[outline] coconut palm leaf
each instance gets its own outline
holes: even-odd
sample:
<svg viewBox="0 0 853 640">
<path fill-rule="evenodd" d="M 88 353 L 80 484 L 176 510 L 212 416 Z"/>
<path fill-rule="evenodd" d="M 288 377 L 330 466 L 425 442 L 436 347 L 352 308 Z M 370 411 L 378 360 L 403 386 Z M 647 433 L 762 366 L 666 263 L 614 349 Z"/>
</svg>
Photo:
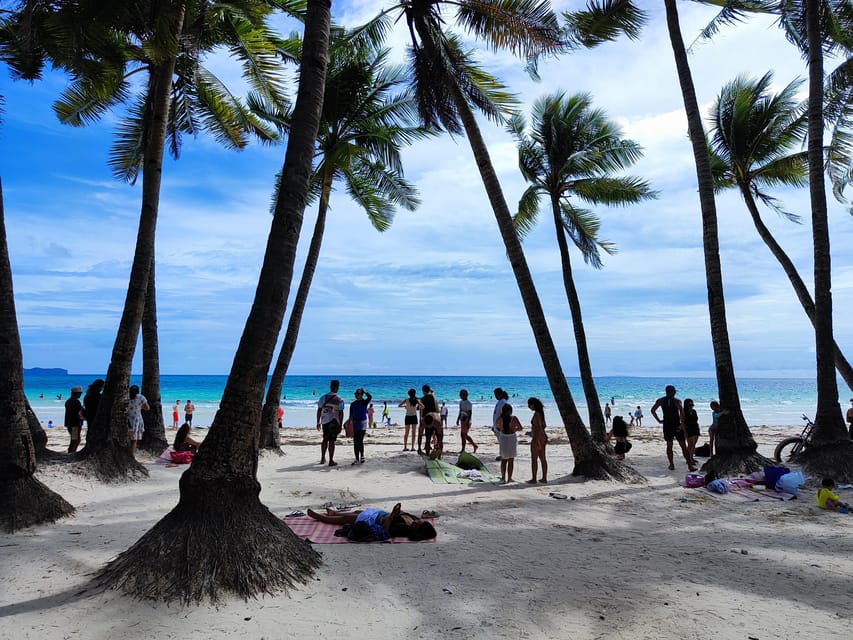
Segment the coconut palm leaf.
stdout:
<svg viewBox="0 0 853 640">
<path fill-rule="evenodd" d="M 564 12 L 564 36 L 569 46 L 576 48 L 580 47 L 591 48 L 616 39 L 623 34 L 632 39 L 638 39 L 642 28 L 648 20 L 646 13 L 639 8 L 633 0 L 588 1 L 586 10 Z"/>
<path fill-rule="evenodd" d="M 513 225 L 520 238 L 526 237 L 533 229 L 537 223 L 540 209 L 540 202 L 541 190 L 536 186 L 531 184 L 523 193 L 519 201 L 517 213 L 513 217 Z"/>
</svg>

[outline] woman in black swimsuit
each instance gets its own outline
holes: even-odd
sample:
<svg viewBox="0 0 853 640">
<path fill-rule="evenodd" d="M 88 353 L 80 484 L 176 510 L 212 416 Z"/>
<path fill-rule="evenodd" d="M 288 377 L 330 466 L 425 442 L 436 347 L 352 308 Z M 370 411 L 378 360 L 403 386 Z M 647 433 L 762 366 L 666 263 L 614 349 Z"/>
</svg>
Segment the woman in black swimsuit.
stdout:
<svg viewBox="0 0 853 640">
<path fill-rule="evenodd" d="M 697 464 L 694 458 L 694 451 L 700 435 L 699 419 L 692 399 L 688 398 L 683 402 L 684 423 L 688 462 L 690 471 L 696 470 Z"/>
</svg>

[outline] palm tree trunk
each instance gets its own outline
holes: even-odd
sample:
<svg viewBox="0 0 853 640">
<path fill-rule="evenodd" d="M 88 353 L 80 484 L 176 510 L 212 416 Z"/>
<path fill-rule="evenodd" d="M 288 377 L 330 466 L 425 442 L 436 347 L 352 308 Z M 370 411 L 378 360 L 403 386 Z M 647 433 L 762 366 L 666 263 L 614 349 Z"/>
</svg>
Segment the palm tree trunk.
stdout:
<svg viewBox="0 0 853 640">
<path fill-rule="evenodd" d="M 809 475 L 830 475 L 838 482 L 851 482 L 853 478 L 853 448 L 846 430 L 840 406 L 834 365 L 830 246 L 824 178 L 823 134 L 823 51 L 818 12 L 821 3 L 817 0 L 808 0 L 804 3 L 808 44 L 809 90 L 808 117 L 808 160 L 814 259 L 816 371 L 817 379 L 817 402 L 812 439 L 814 446 L 805 451 L 800 460 Z"/>
<path fill-rule="evenodd" d="M 303 271 L 290 314 L 284 339 L 270 381 L 262 415 L 260 447 L 280 451 L 280 442 L 277 425 L 277 411 L 284 381 L 297 341 L 305 306 L 318 262 L 323 239 L 333 176 L 328 170 L 323 177 L 317 216 Z"/>
<path fill-rule="evenodd" d="M 605 421 L 592 372 L 579 298 L 573 279 L 570 253 L 558 200 L 552 202 L 552 211 L 554 218 L 556 235 L 561 257 L 564 286 L 572 318 L 578 358 L 579 371 L 589 414 L 591 432 L 594 439 L 602 444 L 607 441 Z"/>
<path fill-rule="evenodd" d="M 512 218 L 480 130 L 473 113 L 458 84 L 447 76 L 446 81 L 462 123 L 480 173 L 488 197 L 495 216 L 537 346 L 549 384 L 570 442 L 574 459 L 572 475 L 593 478 L 605 478 L 610 477 L 628 480 L 636 480 L 642 477 L 636 472 L 607 455 L 606 451 L 595 443 L 583 423 L 562 370 L 558 355 L 517 233 L 513 225 Z M 432 35 L 423 24 L 415 22 L 416 29 L 426 51 L 434 59 L 438 59 Z"/>
<path fill-rule="evenodd" d="M 165 429 L 162 405 L 159 360 L 159 346 L 156 301 L 155 272 L 155 257 L 152 259 L 142 321 L 142 354 L 143 366 L 141 391 L 148 402 L 149 410 L 143 413 L 144 426 L 145 430 L 138 448 L 158 456 L 168 445 L 165 435 Z"/>
<path fill-rule="evenodd" d="M 164 151 L 172 84 L 176 59 L 171 55 L 167 61 L 152 65 L 149 77 L 145 118 L 146 122 L 143 168 L 142 203 L 135 250 L 128 289 L 95 422 L 87 431 L 86 446 L 79 456 L 90 465 L 97 476 L 107 481 L 138 474 L 147 475 L 147 470 L 135 460 L 127 445 L 128 420 L 127 413 L 128 389 L 132 363 L 143 315 L 153 260 Z M 173 37 L 177 43 L 184 17 L 182 12 L 171 26 Z"/>
<path fill-rule="evenodd" d="M 813 326 L 815 325 L 815 306 L 811 295 L 793 263 L 765 225 L 761 218 L 754 198 L 748 188 L 740 185 L 740 190 L 759 235 L 781 266 L 788 278 L 800 303 Z M 833 342 L 835 368 L 845 381 L 853 392 L 853 369 L 834 339 Z"/>
<path fill-rule="evenodd" d="M 180 503 L 130 548 L 99 572 L 100 581 L 134 595 L 168 601 L 197 602 L 203 599 L 215 600 L 225 591 L 246 598 L 305 583 L 321 561 L 318 554 L 260 502 L 257 474 L 259 426 L 265 383 L 285 309 L 307 197 L 315 141 L 323 102 L 330 20 L 331 0 L 308 0 L 299 87 L 274 215 L 255 297 L 231 369 L 219 409 L 191 467 L 180 477 Z"/>
<path fill-rule="evenodd" d="M 12 533 L 22 528 L 53 521 L 73 513 L 75 509 L 61 497 L 36 479 L 36 453 L 27 420 L 27 402 L 24 394 L 22 353 L 14 300 L 12 276 L 6 235 L 2 188 L 0 183 L 0 337 L 0 387 L 3 391 L 0 395 L 0 529 Z"/>
<path fill-rule="evenodd" d="M 720 420 L 716 441 L 718 454 L 703 466 L 703 471 L 713 477 L 760 470 L 768 460 L 756 452 L 757 444 L 752 436 L 742 412 L 733 365 L 727 324 L 720 257 L 717 218 L 714 194 L 714 186 L 706 137 L 681 32 L 675 0 L 664 0 L 668 29 L 686 113 L 696 169 L 703 229 L 703 243 L 710 325 L 720 403 L 729 413 Z"/>
</svg>

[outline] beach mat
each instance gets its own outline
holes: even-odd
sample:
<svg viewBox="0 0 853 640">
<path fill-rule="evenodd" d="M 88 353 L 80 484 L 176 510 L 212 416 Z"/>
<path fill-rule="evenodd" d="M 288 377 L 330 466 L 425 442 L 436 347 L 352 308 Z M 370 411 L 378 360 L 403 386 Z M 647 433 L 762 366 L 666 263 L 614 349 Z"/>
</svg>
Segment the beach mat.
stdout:
<svg viewBox="0 0 853 640">
<path fill-rule="evenodd" d="M 475 482 L 500 483 L 500 476 L 492 473 L 488 469 L 482 462 L 478 460 L 483 467 L 479 471 L 481 477 L 477 479 L 469 477 L 459 476 L 466 471 L 455 465 L 440 459 L 433 460 L 423 454 L 427 474 L 434 483 L 445 484 L 470 484 Z"/>
<path fill-rule="evenodd" d="M 314 544 L 334 544 L 349 543 L 350 541 L 344 536 L 337 537 L 333 534 L 341 526 L 322 522 L 307 516 L 282 517 L 283 522 L 299 537 Z M 397 543 L 428 542 L 434 542 L 435 538 L 422 541 L 412 541 L 405 537 L 394 537 L 386 542 Z M 435 525 L 434 520 L 428 520 Z"/>
<path fill-rule="evenodd" d="M 728 493 L 724 494 L 717 493 L 705 487 L 698 487 L 692 490 L 700 491 L 724 501 L 737 502 L 776 502 L 787 501 L 796 498 L 796 496 L 785 492 L 778 492 L 774 490 L 768 489 L 761 491 L 756 491 L 750 488 L 730 486 Z"/>
</svg>

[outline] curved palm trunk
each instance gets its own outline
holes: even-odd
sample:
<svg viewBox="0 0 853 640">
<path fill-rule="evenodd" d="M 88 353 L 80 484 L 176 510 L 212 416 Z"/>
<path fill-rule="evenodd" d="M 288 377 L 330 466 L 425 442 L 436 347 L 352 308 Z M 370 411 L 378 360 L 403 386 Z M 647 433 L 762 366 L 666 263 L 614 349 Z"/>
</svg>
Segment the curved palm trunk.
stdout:
<svg viewBox="0 0 853 640">
<path fill-rule="evenodd" d="M 747 187 L 741 185 L 740 190 L 748 209 L 756 229 L 759 235 L 781 266 L 789 280 L 800 303 L 813 326 L 815 325 L 815 304 L 806 286 L 793 263 L 765 225 L 762 220 L 753 196 Z M 836 342 L 833 339 L 834 363 L 836 369 L 850 388 L 853 392 L 853 369 Z"/>
<path fill-rule="evenodd" d="M 808 160 L 814 259 L 816 370 L 817 380 L 817 402 L 812 439 L 815 446 L 805 451 L 800 460 L 809 475 L 829 475 L 839 482 L 850 482 L 853 478 L 853 446 L 847 434 L 839 402 L 834 362 L 834 348 L 832 313 L 830 244 L 824 178 L 823 135 L 823 55 L 818 13 L 820 3 L 816 0 L 806 0 L 805 7 L 808 40 L 809 78 L 808 130 Z"/>
<path fill-rule="evenodd" d="M 324 232 L 332 183 L 332 172 L 326 172 L 323 181 L 317 216 L 303 271 L 290 314 L 284 339 L 270 381 L 262 416 L 260 445 L 262 449 L 272 449 L 280 452 L 280 436 L 277 426 L 277 410 L 282 392 L 283 384 L 297 341 L 302 318 L 315 271 L 318 263 Z"/>
<path fill-rule="evenodd" d="M 606 451 L 595 443 L 583 423 L 562 370 L 558 355 L 519 239 L 513 224 L 511 215 L 480 130 L 473 113 L 457 83 L 450 78 L 446 78 L 477 165 L 503 240 L 508 258 L 512 268 L 547 378 L 569 439 L 575 465 L 571 474 L 594 478 L 613 477 L 628 480 L 636 480 L 642 477 L 636 472 L 607 455 Z M 430 33 L 421 23 L 416 23 L 418 35 L 433 59 L 438 59 Z"/>
<path fill-rule="evenodd" d="M 220 408 L 191 467 L 181 476 L 179 504 L 130 548 L 105 567 L 99 574 L 100 581 L 134 595 L 168 601 L 197 602 L 203 599 L 217 600 L 224 591 L 246 598 L 305 583 L 320 561 L 320 556 L 259 501 L 260 485 L 256 479 L 260 415 L 266 379 L 284 313 L 307 196 L 315 142 L 323 99 L 330 20 L 330 0 L 308 0 L 299 88 L 273 219 L 255 297 L 224 390 Z"/>
<path fill-rule="evenodd" d="M 155 233 L 159 203 L 163 160 L 171 91 L 175 65 L 175 56 L 151 68 L 147 93 L 146 118 L 147 125 L 144 144 L 142 203 L 136 244 L 127 294 L 113 349 L 95 422 L 87 432 L 86 446 L 80 455 L 101 479 L 112 480 L 137 474 L 147 475 L 147 470 L 135 460 L 127 445 L 127 392 L 134 353 L 144 310 L 153 261 Z M 183 19 L 182 15 L 172 26 L 176 42 Z"/>
<path fill-rule="evenodd" d="M 696 169 L 702 220 L 704 257 L 711 333 L 720 403 L 729 413 L 721 418 L 716 438 L 717 454 L 701 468 L 711 477 L 732 475 L 761 469 L 768 460 L 756 452 L 757 445 L 749 430 L 741 408 L 732 359 L 728 333 L 719 249 L 719 242 L 713 180 L 705 133 L 680 28 L 675 0 L 664 0 L 668 29 L 686 113 Z"/>
<path fill-rule="evenodd" d="M 73 513 L 75 509 L 61 497 L 36 479 L 36 453 L 27 420 L 27 402 L 24 394 L 22 353 L 14 300 L 12 276 L 5 227 L 2 188 L 0 183 L 0 337 L 0 388 L 3 392 L 0 396 L 0 529 L 10 533 L 26 527 L 55 520 Z"/>
<path fill-rule="evenodd" d="M 579 371 L 589 414 L 591 432 L 594 439 L 602 444 L 606 442 L 606 425 L 592 372 L 579 298 L 573 279 L 570 254 L 560 211 L 559 203 L 552 201 L 552 212 L 554 216 L 558 244 L 561 257 L 564 286 L 573 322 L 573 327 L 578 357 Z"/>
<path fill-rule="evenodd" d="M 59 456 L 59 454 L 48 449 L 47 446 L 48 437 L 46 432 L 40 423 L 36 415 L 29 402 L 25 396 L 25 411 L 28 427 L 33 444 L 37 460 L 43 460 Z"/>
<path fill-rule="evenodd" d="M 155 260 L 152 256 L 148 285 L 142 319 L 142 356 L 143 366 L 141 392 L 147 400 L 150 408 L 143 415 L 145 429 L 139 448 L 158 456 L 168 445 L 166 440 L 162 406 L 159 361 L 159 346 L 156 305 Z"/>
</svg>

